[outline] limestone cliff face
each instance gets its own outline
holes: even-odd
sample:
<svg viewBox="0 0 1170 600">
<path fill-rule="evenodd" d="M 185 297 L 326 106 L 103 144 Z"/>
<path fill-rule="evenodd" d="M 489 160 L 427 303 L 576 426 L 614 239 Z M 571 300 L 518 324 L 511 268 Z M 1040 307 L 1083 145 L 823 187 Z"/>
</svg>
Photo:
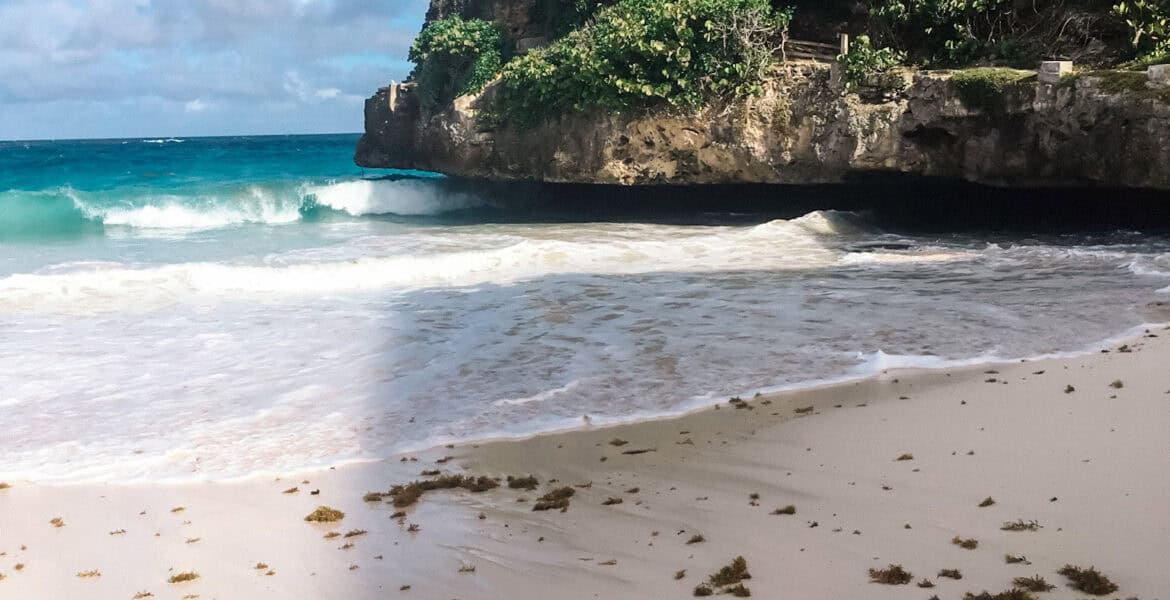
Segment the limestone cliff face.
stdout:
<svg viewBox="0 0 1170 600">
<path fill-rule="evenodd" d="M 358 144 L 355 160 L 364 167 L 427 169 L 457 176 L 496 180 L 631 184 L 774 183 L 832 183 L 863 172 L 949 177 L 997 185 L 1104 185 L 1170 189 L 1170 106 L 1144 94 L 1106 95 L 1094 77 L 1082 77 L 1072 85 L 1024 84 L 1005 96 L 1003 105 L 989 111 L 965 107 L 947 72 L 921 72 L 905 76 L 913 82 L 897 99 L 873 103 L 845 92 L 827 64 L 785 63 L 768 82 L 762 95 L 686 116 L 657 112 L 569 115 L 529 130 L 489 127 L 479 117 L 494 92 L 491 85 L 479 96 L 458 98 L 450 109 L 432 116 L 421 113 L 410 83 L 384 88 L 366 102 L 366 133 Z"/>
</svg>

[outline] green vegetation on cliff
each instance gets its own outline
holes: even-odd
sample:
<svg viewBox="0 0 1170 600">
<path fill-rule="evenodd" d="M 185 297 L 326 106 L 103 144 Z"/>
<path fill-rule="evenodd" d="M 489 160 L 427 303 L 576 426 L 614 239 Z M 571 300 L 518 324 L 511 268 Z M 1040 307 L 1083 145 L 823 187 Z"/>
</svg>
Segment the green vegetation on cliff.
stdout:
<svg viewBox="0 0 1170 600">
<path fill-rule="evenodd" d="M 423 106 L 432 109 L 445 105 L 459 95 L 477 93 L 496 76 L 503 64 L 504 33 L 496 24 L 478 19 L 465 20 L 458 16 L 451 16 L 428 24 L 416 39 L 410 50 L 409 59 L 417 65 L 411 77 L 417 82 Z"/>
<path fill-rule="evenodd" d="M 902 66 L 978 67 L 955 77 L 966 104 L 973 109 L 993 111 L 1024 76 L 1006 67 L 1033 69 L 1040 59 L 1072 59 L 1091 68 L 1118 67 L 1137 69 L 1170 59 L 1170 0 L 780 0 L 531 0 L 525 15 L 494 0 L 433 0 L 429 21 L 410 51 L 423 109 L 437 111 L 461 94 L 476 93 L 498 76 L 498 87 L 481 106 L 488 122 L 529 126 L 568 113 L 598 110 L 617 112 L 653 107 L 693 110 L 717 100 L 757 95 L 772 63 L 784 59 L 790 25 L 796 37 L 822 41 L 836 31 L 857 33 L 850 51 L 838 57 L 847 89 L 867 97 L 893 98 L 906 87 Z M 516 45 L 522 46 L 515 59 L 507 60 Z M 802 11 L 801 19 L 793 22 L 794 10 Z M 518 38 L 509 41 L 505 28 Z"/>
<path fill-rule="evenodd" d="M 711 96 L 737 97 L 757 93 L 765 71 L 779 53 L 792 12 L 774 10 L 767 0 L 625 0 L 600 10 L 589 23 L 543 49 L 535 50 L 509 63 L 502 71 L 497 109 L 504 120 L 524 124 L 572 111 L 617 110 L 657 105 L 689 109 L 700 107 Z"/>
<path fill-rule="evenodd" d="M 1036 77 L 1035 72 L 1003 68 L 975 68 L 957 72 L 951 79 L 951 83 L 955 86 L 960 100 L 968 109 L 994 113 L 1003 112 L 1007 92 L 1020 83 Z"/>
</svg>

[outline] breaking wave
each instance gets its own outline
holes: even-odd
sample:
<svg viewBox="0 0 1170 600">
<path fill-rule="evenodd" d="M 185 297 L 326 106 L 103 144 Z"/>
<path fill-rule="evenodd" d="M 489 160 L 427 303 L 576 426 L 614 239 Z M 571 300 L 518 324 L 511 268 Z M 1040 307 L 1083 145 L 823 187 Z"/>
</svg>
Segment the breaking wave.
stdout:
<svg viewBox="0 0 1170 600">
<path fill-rule="evenodd" d="M 329 212 L 348 217 L 361 217 L 375 215 L 426 216 L 483 206 L 485 202 L 473 193 L 451 189 L 439 179 L 362 179 L 321 183 L 303 182 L 276 182 L 160 191 L 138 187 L 99 191 L 86 191 L 69 188 L 35 191 L 11 190 L 0 193 L 0 239 L 22 237 L 36 238 L 113 227 L 140 229 L 203 230 L 251 224 L 284 225 L 318 217 Z"/>
</svg>

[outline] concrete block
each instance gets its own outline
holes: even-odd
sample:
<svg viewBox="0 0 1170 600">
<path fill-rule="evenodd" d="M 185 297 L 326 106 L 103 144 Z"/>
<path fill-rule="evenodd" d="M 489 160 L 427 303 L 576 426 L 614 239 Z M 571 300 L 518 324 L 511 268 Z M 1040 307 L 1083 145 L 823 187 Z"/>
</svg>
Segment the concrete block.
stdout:
<svg viewBox="0 0 1170 600">
<path fill-rule="evenodd" d="M 1153 65 L 1148 67 L 1147 72 L 1149 82 L 1155 85 L 1162 86 L 1170 85 L 1170 65 L 1164 64 L 1162 65 Z"/>
<path fill-rule="evenodd" d="M 1041 63 L 1038 78 L 1041 83 L 1052 84 L 1058 83 L 1063 75 L 1070 74 L 1073 72 L 1073 61 L 1045 61 Z"/>
<path fill-rule="evenodd" d="M 542 36 L 523 38 L 516 42 L 516 50 L 517 54 L 521 55 L 525 54 L 534 49 L 546 46 L 548 42 L 546 38 Z"/>
</svg>

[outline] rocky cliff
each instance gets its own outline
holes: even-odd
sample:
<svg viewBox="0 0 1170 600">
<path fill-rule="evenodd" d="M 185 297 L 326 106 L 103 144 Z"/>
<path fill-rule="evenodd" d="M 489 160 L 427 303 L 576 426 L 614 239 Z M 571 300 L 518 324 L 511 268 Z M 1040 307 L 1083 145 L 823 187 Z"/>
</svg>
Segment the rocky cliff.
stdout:
<svg viewBox="0 0 1170 600">
<path fill-rule="evenodd" d="M 906 174 L 956 178 L 997 185 L 1101 185 L 1170 189 L 1170 93 L 1106 90 L 1101 77 L 1085 76 L 1055 84 L 1020 82 L 987 106 L 968 106 L 948 72 L 907 73 L 908 89 L 889 100 L 868 101 L 845 91 L 829 64 L 792 62 L 779 66 L 760 96 L 686 115 L 662 113 L 569 115 L 529 130 L 494 126 L 483 115 L 494 91 L 490 85 L 480 96 L 458 98 L 449 109 L 433 116 L 421 113 L 409 83 L 379 90 L 366 104 L 366 133 L 359 142 L 355 160 L 364 167 L 426 169 L 457 176 L 495 180 L 633 184 L 774 183 L 832 183 L 863 173 Z"/>
</svg>

